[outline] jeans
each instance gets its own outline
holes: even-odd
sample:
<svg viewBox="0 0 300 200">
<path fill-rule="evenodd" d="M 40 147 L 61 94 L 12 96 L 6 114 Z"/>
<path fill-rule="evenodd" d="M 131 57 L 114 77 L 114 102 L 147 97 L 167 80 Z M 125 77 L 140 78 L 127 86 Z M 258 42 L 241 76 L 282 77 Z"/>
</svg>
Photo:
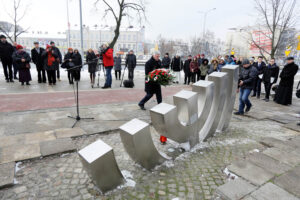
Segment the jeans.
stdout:
<svg viewBox="0 0 300 200">
<path fill-rule="evenodd" d="M 128 69 L 128 78 L 129 80 L 133 80 L 134 78 L 134 69 Z"/>
<path fill-rule="evenodd" d="M 153 97 L 154 93 L 147 92 L 146 96 L 142 99 L 139 103 L 140 106 L 144 106 L 145 103 Z M 162 96 L 161 91 L 162 90 L 158 91 L 154 94 L 156 94 L 157 102 L 159 105 L 162 101 Z"/>
<path fill-rule="evenodd" d="M 253 96 L 257 96 L 256 95 L 259 97 L 261 93 L 261 86 L 262 80 L 259 78 L 258 78 L 255 80 L 253 92 Z"/>
<path fill-rule="evenodd" d="M 249 98 L 248 98 L 251 92 L 251 89 L 245 89 L 241 88 L 240 90 L 239 105 L 239 111 L 240 113 L 244 113 L 245 104 L 248 108 L 252 106 L 251 102 L 249 100 Z"/>
<path fill-rule="evenodd" d="M 270 93 L 272 87 L 272 83 L 268 82 L 266 82 L 264 83 L 265 89 L 265 98 L 268 99 L 269 99 Z"/>
<path fill-rule="evenodd" d="M 112 83 L 112 79 L 111 72 L 113 67 L 111 66 L 107 66 L 109 67 L 105 67 L 106 74 L 106 78 L 105 87 L 111 87 Z"/>
<path fill-rule="evenodd" d="M 121 77 L 121 70 L 115 70 L 115 76 L 117 81 L 119 79 L 120 81 Z M 119 77 L 119 78 L 118 79 L 118 77 Z"/>
<path fill-rule="evenodd" d="M 13 79 L 12 63 L 10 62 L 3 62 L 2 60 L 3 70 L 4 68 L 4 73 L 6 80 L 13 80 Z"/>
</svg>

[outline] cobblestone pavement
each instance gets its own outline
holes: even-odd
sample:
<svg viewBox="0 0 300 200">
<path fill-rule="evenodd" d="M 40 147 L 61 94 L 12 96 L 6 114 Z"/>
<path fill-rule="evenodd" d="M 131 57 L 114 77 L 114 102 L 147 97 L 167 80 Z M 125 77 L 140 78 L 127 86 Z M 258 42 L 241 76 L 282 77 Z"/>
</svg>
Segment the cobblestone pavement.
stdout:
<svg viewBox="0 0 300 200">
<path fill-rule="evenodd" d="M 224 183 L 228 177 L 223 171 L 226 166 L 235 159 L 242 157 L 254 151 L 261 151 L 265 147 L 257 142 L 261 137 L 267 137 L 271 134 L 279 138 L 285 138 L 297 135 L 299 132 L 284 128 L 279 123 L 271 121 L 259 121 L 245 117 L 234 117 L 227 132 L 217 136 L 207 142 L 199 145 L 191 152 L 179 152 L 182 150 L 174 143 L 169 141 L 168 144 L 163 146 L 158 143 L 158 135 L 152 130 L 152 137 L 157 148 L 172 157 L 174 161 L 168 162 L 154 170 L 153 172 L 145 171 L 131 160 L 122 145 L 118 132 L 113 132 L 106 134 L 87 136 L 74 139 L 79 149 L 98 139 L 102 140 L 113 147 L 116 158 L 121 171 L 132 175 L 123 187 L 110 192 L 104 195 L 99 192 L 89 178 L 83 169 L 78 157 L 77 153 L 73 153 L 47 157 L 46 158 L 27 161 L 18 164 L 18 168 L 15 176 L 17 184 L 11 188 L 0 190 L 0 199 L 6 200 L 13 199 L 56 199 L 157 199 L 211 199 L 216 188 Z"/>
</svg>

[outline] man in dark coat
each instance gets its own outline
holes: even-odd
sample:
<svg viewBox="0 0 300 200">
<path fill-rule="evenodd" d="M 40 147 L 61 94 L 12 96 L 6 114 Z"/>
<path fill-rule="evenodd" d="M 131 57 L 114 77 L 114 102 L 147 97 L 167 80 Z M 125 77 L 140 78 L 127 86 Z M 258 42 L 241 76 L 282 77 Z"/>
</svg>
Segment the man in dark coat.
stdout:
<svg viewBox="0 0 300 200">
<path fill-rule="evenodd" d="M 74 70 L 70 69 L 75 67 L 74 60 L 75 62 L 75 57 L 73 51 L 73 49 L 72 48 L 68 48 L 68 52 L 64 57 L 64 61 L 61 67 L 67 69 L 68 78 L 69 82 L 69 84 L 73 84 L 74 82 L 73 71 Z"/>
<path fill-rule="evenodd" d="M 62 55 L 59 49 L 56 47 L 54 42 L 52 41 L 51 40 L 50 44 L 52 47 L 52 49 L 57 56 L 58 56 L 57 61 L 58 63 L 56 71 L 58 73 L 56 74 L 57 76 L 58 81 L 60 81 L 60 71 L 59 64 L 62 64 Z"/>
<path fill-rule="evenodd" d="M 241 71 L 240 70 L 238 85 L 240 94 L 239 101 L 239 108 L 238 112 L 233 113 L 236 115 L 243 115 L 245 111 L 246 112 L 249 112 L 252 106 L 252 105 L 248 98 L 253 88 L 253 84 L 256 76 L 257 76 L 257 71 L 255 67 L 251 66 L 249 61 L 248 59 L 244 59 L 242 63 L 243 67 Z M 244 112 L 245 104 L 246 105 L 246 109 Z"/>
<path fill-rule="evenodd" d="M 14 52 L 12 56 L 14 62 L 17 66 L 19 70 L 19 83 L 20 81 L 23 86 L 26 81 L 26 85 L 30 85 L 30 83 L 29 83 L 32 79 L 31 80 L 30 68 L 30 64 L 31 59 L 29 55 L 26 51 L 24 51 L 22 46 L 21 45 L 17 45 L 16 47 L 17 51 Z"/>
<path fill-rule="evenodd" d="M 59 63 L 58 62 L 59 58 L 58 57 L 50 45 L 47 45 L 46 49 L 47 50 L 42 53 L 42 57 L 44 62 L 44 69 L 46 70 L 47 74 L 48 81 L 49 85 L 56 85 L 56 77 L 55 72 L 58 67 Z"/>
<path fill-rule="evenodd" d="M 279 85 L 276 91 L 274 101 L 279 104 L 285 105 L 289 105 L 292 104 L 292 97 L 293 91 L 294 77 L 297 73 L 299 68 L 294 62 L 294 58 L 292 57 L 288 57 L 287 59 L 287 63 L 280 74 L 280 78 L 281 78 Z"/>
<path fill-rule="evenodd" d="M 264 99 L 267 103 L 269 100 L 270 93 L 273 83 L 274 85 L 277 81 L 279 72 L 279 67 L 276 65 L 274 57 L 273 59 L 271 59 L 268 65 L 269 66 L 264 67 L 263 71 L 263 75 L 262 80 L 264 82 L 265 90 L 265 99 Z"/>
<path fill-rule="evenodd" d="M 254 65 L 253 65 L 256 69 L 258 73 L 257 74 L 254 84 L 253 93 L 252 97 L 255 97 L 256 96 L 259 100 L 261 92 L 261 87 L 263 72 L 263 70 L 266 66 L 265 62 L 263 61 L 263 57 L 261 56 L 258 57 L 258 62 L 254 63 Z"/>
<path fill-rule="evenodd" d="M 36 66 L 36 67 L 38 74 L 38 83 L 46 83 L 47 79 L 46 78 L 46 73 L 44 67 L 44 61 L 42 57 L 42 53 L 46 50 L 43 48 L 39 47 L 39 42 L 34 42 L 34 46 L 35 46 L 31 51 L 31 57 L 33 62 Z"/>
<path fill-rule="evenodd" d="M 122 65 L 122 61 L 121 57 L 119 53 L 118 54 L 117 52 L 116 57 L 114 57 L 114 68 L 116 80 L 119 80 L 117 79 L 121 80 L 121 75 Z"/>
<path fill-rule="evenodd" d="M 184 73 L 185 75 L 184 80 L 184 84 L 188 84 L 189 86 L 190 82 L 191 73 L 190 68 L 190 64 L 192 60 L 192 56 L 190 55 L 189 55 L 187 60 L 185 60 L 183 67 Z"/>
<path fill-rule="evenodd" d="M 14 52 L 15 51 L 13 47 L 10 43 L 8 43 L 5 36 L 4 35 L 0 35 L 0 58 L 3 66 L 5 77 L 7 82 L 14 82 L 13 79 L 12 63 L 13 63 L 12 55 Z"/>
<path fill-rule="evenodd" d="M 133 80 L 134 78 L 134 70 L 136 66 L 136 56 L 134 54 L 133 50 L 130 50 L 129 54 L 127 55 L 125 64 L 128 68 L 128 78 L 129 80 Z"/>
<path fill-rule="evenodd" d="M 169 69 L 171 60 L 170 61 L 169 53 L 166 53 L 163 59 L 162 60 L 162 67 L 166 69 Z"/>
<path fill-rule="evenodd" d="M 161 87 L 159 83 L 149 81 L 148 83 L 147 80 L 147 75 L 154 70 L 157 69 L 161 68 L 161 63 L 159 57 L 160 59 L 160 54 L 159 52 L 155 52 L 151 58 L 146 62 L 145 67 L 145 73 L 146 77 L 145 88 L 146 96 L 140 101 L 138 105 L 142 110 L 146 110 L 144 106 L 147 101 L 151 99 L 154 94 L 156 94 L 157 102 L 159 105 L 162 101 Z"/>
<path fill-rule="evenodd" d="M 177 85 L 181 80 L 181 73 L 180 73 L 182 69 L 182 66 L 183 64 L 179 55 L 176 55 L 172 60 L 171 64 L 171 68 L 174 72 L 176 77 L 176 80 L 174 80 L 174 84 L 176 81 Z"/>
</svg>

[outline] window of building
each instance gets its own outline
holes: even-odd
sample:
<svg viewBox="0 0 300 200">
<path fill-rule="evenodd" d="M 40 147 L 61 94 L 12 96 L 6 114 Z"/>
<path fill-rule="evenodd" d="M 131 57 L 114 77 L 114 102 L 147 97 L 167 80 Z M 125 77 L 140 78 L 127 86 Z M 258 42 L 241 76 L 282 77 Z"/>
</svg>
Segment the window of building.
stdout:
<svg viewBox="0 0 300 200">
<path fill-rule="evenodd" d="M 131 44 L 128 44 L 128 49 L 131 50 Z"/>
<path fill-rule="evenodd" d="M 131 35 L 128 35 L 128 41 L 131 41 Z"/>
</svg>

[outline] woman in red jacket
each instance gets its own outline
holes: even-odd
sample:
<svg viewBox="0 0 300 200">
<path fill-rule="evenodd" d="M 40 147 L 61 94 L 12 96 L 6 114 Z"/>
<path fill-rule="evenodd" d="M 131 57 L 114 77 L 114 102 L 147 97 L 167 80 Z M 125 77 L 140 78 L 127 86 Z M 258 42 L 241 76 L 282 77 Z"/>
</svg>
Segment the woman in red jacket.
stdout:
<svg viewBox="0 0 300 200">
<path fill-rule="evenodd" d="M 194 83 L 196 82 L 196 74 L 197 74 L 199 69 L 197 57 L 194 57 L 192 61 L 190 63 L 191 79 L 191 82 Z"/>
<path fill-rule="evenodd" d="M 106 80 L 105 85 L 101 88 L 104 89 L 111 88 L 112 83 L 112 79 L 111 72 L 114 65 L 113 53 L 113 49 L 111 48 L 106 44 L 105 44 L 102 46 L 103 50 L 102 54 L 103 58 L 103 65 L 105 69 L 106 73 Z"/>
</svg>

